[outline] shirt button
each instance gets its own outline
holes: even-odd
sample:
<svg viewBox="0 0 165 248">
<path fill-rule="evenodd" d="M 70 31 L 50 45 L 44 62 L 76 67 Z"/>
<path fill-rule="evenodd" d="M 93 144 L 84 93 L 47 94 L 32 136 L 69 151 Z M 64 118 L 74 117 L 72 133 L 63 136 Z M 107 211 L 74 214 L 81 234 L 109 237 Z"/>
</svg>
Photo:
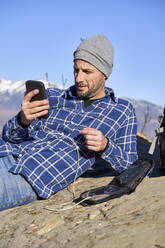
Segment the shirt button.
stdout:
<svg viewBox="0 0 165 248">
<path fill-rule="evenodd" d="M 31 150 L 34 151 L 35 149 L 33 146 Z"/>
<path fill-rule="evenodd" d="M 19 157 L 22 157 L 22 154 L 19 154 Z"/>
</svg>

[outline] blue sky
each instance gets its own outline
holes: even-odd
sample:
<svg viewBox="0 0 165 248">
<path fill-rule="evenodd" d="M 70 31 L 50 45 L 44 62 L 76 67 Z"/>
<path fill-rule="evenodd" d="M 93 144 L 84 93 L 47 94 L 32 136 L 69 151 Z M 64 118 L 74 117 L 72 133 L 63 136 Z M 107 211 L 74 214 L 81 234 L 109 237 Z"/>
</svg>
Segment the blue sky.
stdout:
<svg viewBox="0 0 165 248">
<path fill-rule="evenodd" d="M 49 80 L 62 85 L 62 74 L 67 81 L 66 86 L 70 86 L 74 83 L 73 72 L 73 52 L 80 43 L 80 38 L 87 38 L 97 34 L 103 34 L 109 38 L 113 45 L 114 49 L 114 67 L 113 72 L 106 84 L 109 87 L 113 88 L 117 96 L 129 97 L 137 99 L 141 99 L 155 103 L 162 106 L 165 106 L 165 79 L 164 75 L 165 67 L 165 0 L 80 0 L 0 0 L 0 78 L 14 81 L 32 79 L 46 79 L 45 74 L 47 71 Z"/>
</svg>

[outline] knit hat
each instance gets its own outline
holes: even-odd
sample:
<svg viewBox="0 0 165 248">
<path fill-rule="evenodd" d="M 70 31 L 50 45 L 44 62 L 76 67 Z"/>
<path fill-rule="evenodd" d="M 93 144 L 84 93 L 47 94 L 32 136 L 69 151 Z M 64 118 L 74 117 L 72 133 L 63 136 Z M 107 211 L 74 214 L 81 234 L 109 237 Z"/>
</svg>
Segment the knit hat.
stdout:
<svg viewBox="0 0 165 248">
<path fill-rule="evenodd" d="M 108 76 L 112 73 L 113 61 L 113 49 L 112 45 L 108 39 L 103 35 L 97 35 L 85 40 L 82 41 L 82 42 L 77 48 L 73 55 L 74 55 L 74 60 L 79 59 L 83 60 L 87 62 L 88 62 L 94 66 L 100 71 L 108 78 Z"/>
</svg>

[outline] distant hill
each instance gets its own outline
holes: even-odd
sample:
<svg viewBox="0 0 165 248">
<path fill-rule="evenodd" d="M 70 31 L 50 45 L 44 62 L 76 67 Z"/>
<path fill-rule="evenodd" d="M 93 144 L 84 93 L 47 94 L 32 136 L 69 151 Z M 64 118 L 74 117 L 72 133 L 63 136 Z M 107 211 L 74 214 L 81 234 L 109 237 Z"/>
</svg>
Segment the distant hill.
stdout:
<svg viewBox="0 0 165 248">
<path fill-rule="evenodd" d="M 2 106 L 7 109 L 20 109 L 20 105 L 24 95 L 26 89 L 25 88 L 25 81 L 23 80 L 17 82 L 13 82 L 8 80 L 4 80 L 0 79 L 0 106 Z M 59 86 L 53 83 L 46 81 L 42 80 L 45 86 L 45 88 L 53 87 L 56 88 L 60 88 Z"/>
<path fill-rule="evenodd" d="M 25 90 L 25 82 L 24 80 L 16 82 L 14 82 L 7 80 L 0 79 L 0 133 L 1 131 L 3 126 L 6 121 L 13 116 L 20 110 L 21 102 L 22 101 Z M 144 135 L 150 139 L 154 139 L 153 138 L 155 134 L 155 130 L 159 125 L 158 121 L 158 117 L 163 114 L 163 109 L 162 107 L 146 101 L 144 100 L 138 100 L 127 98 L 134 105 L 138 121 L 138 131 L 143 133 Z M 46 88 L 51 87 L 61 88 L 61 87 L 53 83 L 41 80 L 42 81 L 44 82 Z M 145 115 L 148 115 L 148 120 L 149 120 L 144 127 Z"/>
<path fill-rule="evenodd" d="M 25 92 L 25 80 L 23 80 L 15 82 L 8 80 L 0 79 L 0 133 L 1 133 L 3 125 L 4 125 L 6 121 L 16 114 L 20 109 L 21 103 L 22 100 Z M 44 82 L 46 88 L 50 87 L 59 88 L 61 87 L 51 82 L 50 82 L 42 80 L 42 82 Z"/>
<path fill-rule="evenodd" d="M 163 114 L 163 107 L 160 106 L 144 100 L 131 99 L 127 98 L 127 99 L 131 101 L 134 106 L 137 117 L 138 123 L 138 131 L 142 133 L 147 137 L 152 140 L 155 135 L 155 129 L 159 127 L 158 117 Z M 144 125 L 145 119 L 146 116 L 148 119 L 146 125 Z"/>
</svg>

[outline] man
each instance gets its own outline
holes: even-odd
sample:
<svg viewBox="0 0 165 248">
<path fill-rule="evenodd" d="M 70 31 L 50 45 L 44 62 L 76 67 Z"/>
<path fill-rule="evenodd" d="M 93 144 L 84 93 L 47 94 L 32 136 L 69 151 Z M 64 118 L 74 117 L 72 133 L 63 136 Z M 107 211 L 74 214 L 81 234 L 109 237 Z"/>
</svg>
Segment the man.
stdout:
<svg viewBox="0 0 165 248">
<path fill-rule="evenodd" d="M 47 89 L 47 100 L 30 102 L 31 98 L 35 95 L 39 93 L 37 89 L 26 94 L 22 102 L 22 108 L 20 113 L 7 122 L 3 130 L 0 149 L 0 210 L 9 208 L 30 202 L 38 198 L 48 198 L 55 193 L 65 187 L 86 171 L 100 157 L 109 162 L 116 171 L 121 172 L 127 168 L 137 159 L 136 146 L 136 141 L 137 123 L 133 107 L 130 103 L 125 100 L 115 98 L 112 90 L 105 87 L 105 83 L 112 71 L 113 63 L 113 49 L 109 40 L 104 35 L 96 35 L 87 40 L 84 40 L 78 47 L 74 53 L 74 69 L 75 85 L 66 90 L 54 89 Z M 49 112 L 49 119 L 39 118 Z"/>
</svg>

